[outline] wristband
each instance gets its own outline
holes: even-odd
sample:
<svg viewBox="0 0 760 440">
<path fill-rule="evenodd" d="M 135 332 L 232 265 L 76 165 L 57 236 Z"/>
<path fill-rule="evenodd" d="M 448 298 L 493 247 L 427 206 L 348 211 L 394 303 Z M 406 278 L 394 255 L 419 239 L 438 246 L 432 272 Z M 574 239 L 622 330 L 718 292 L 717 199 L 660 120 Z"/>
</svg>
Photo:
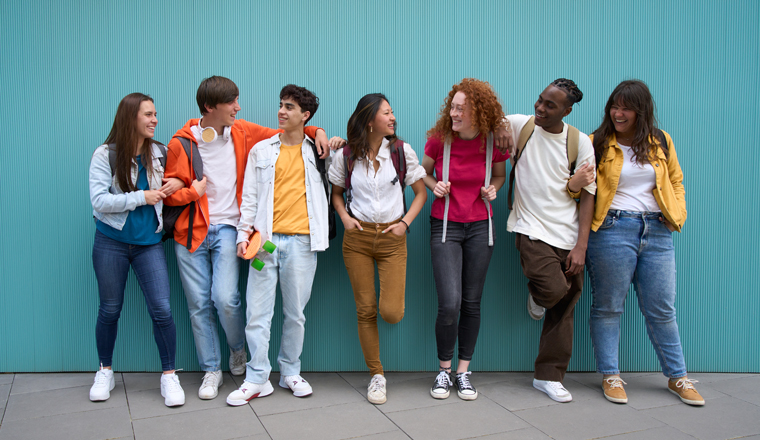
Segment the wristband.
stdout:
<svg viewBox="0 0 760 440">
<path fill-rule="evenodd" d="M 409 224 L 405 221 L 402 219 L 400 219 L 400 222 L 404 223 L 406 226 L 406 230 L 409 230 Z"/>
</svg>

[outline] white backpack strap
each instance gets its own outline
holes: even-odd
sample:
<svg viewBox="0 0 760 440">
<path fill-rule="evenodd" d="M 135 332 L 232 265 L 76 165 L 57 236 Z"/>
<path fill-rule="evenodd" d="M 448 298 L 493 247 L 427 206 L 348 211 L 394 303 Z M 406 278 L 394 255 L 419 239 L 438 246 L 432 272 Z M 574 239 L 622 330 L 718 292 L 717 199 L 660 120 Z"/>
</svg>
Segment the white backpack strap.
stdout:
<svg viewBox="0 0 760 440">
<path fill-rule="evenodd" d="M 443 156 L 442 172 L 441 181 L 445 183 L 449 181 L 449 167 L 450 163 L 451 141 L 450 137 L 446 137 L 444 145 Z M 447 223 L 450 199 L 449 201 L 449 194 L 445 194 L 445 205 L 443 222 L 443 226 L 442 243 L 445 243 L 446 239 L 447 229 Z"/>
<path fill-rule="evenodd" d="M 484 185 L 487 189 L 490 183 L 492 172 L 493 144 L 493 134 L 491 131 L 488 135 L 485 167 L 486 165 Z M 493 234 L 491 214 L 491 206 L 489 201 L 485 198 L 482 198 L 485 204 L 488 217 L 489 227 L 489 240 L 488 244 L 491 248 L 493 245 Z"/>
</svg>

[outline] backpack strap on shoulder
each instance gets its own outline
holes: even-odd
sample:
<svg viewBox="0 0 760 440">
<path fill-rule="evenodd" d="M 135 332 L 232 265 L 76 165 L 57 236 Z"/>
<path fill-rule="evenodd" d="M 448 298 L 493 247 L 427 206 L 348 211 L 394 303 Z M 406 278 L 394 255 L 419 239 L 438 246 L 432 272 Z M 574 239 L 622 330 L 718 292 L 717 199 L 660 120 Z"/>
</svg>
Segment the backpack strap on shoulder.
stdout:
<svg viewBox="0 0 760 440">
<path fill-rule="evenodd" d="M 450 151 L 451 153 L 451 139 L 448 135 L 444 142 L 442 172 L 441 180 L 445 183 L 449 181 Z M 443 224 L 443 230 L 441 242 L 445 243 L 447 231 L 448 214 L 450 202 L 450 194 L 444 195 L 445 201 Z"/>
<path fill-rule="evenodd" d="M 350 145 L 345 145 L 343 148 L 344 178 L 345 183 L 344 186 L 344 190 L 346 201 L 345 205 L 347 213 L 352 217 L 354 217 L 350 209 L 350 205 L 352 200 L 351 181 L 352 174 L 355 160 L 351 156 L 352 151 Z"/>
<path fill-rule="evenodd" d="M 580 133 L 578 129 L 568 124 L 568 129 L 566 141 L 568 164 L 570 172 L 571 177 L 574 173 L 578 155 L 579 141 L 579 137 Z"/>
<path fill-rule="evenodd" d="M 509 178 L 508 199 L 508 206 L 509 210 L 513 210 L 513 189 L 517 162 L 521 156 L 524 149 L 532 135 L 535 129 L 535 125 L 534 116 L 531 116 L 521 130 L 517 145 L 515 150 L 515 154 L 510 159 L 512 167 Z"/>
<path fill-rule="evenodd" d="M 486 165 L 484 186 L 487 188 L 490 184 L 492 172 L 493 149 L 494 141 L 494 136 L 492 132 L 489 132 L 487 140 L 486 158 L 485 167 Z M 488 217 L 489 227 L 489 240 L 488 244 L 491 248 L 493 245 L 493 234 L 491 212 L 491 204 L 486 198 L 482 198 L 485 204 Z"/>
<path fill-rule="evenodd" d="M 107 145 L 109 163 L 112 177 L 114 175 L 114 171 L 116 167 L 117 158 L 116 147 L 116 143 L 112 143 Z"/>
<path fill-rule="evenodd" d="M 396 172 L 396 180 L 400 183 L 400 187 L 402 195 L 402 199 L 404 210 L 404 216 L 407 212 L 407 208 L 405 196 L 405 192 L 406 184 L 405 180 L 406 174 L 406 158 L 404 152 L 404 142 L 400 140 L 396 140 L 395 144 L 390 145 L 391 159 Z M 410 231 L 407 228 L 407 233 Z"/>
</svg>

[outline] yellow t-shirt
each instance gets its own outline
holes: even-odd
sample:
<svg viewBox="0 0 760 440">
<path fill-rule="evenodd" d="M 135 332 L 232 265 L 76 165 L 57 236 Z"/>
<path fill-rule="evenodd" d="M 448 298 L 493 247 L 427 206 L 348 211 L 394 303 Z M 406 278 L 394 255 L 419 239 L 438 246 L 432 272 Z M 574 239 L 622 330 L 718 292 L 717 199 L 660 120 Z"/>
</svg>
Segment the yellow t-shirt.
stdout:
<svg viewBox="0 0 760 440">
<path fill-rule="evenodd" d="M 302 144 L 290 146 L 281 143 L 280 153 L 275 166 L 274 193 L 273 224 L 272 232 L 286 234 L 310 234 L 306 197 L 305 178 L 305 169 L 301 151 Z"/>
</svg>

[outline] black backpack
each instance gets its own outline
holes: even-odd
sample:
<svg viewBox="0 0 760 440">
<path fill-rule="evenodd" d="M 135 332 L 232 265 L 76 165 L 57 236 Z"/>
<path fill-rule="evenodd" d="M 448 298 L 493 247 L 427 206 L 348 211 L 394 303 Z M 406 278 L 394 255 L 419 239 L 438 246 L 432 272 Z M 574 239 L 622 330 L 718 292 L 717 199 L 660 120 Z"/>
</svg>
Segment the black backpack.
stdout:
<svg viewBox="0 0 760 440">
<path fill-rule="evenodd" d="M 330 195 L 329 184 L 327 175 L 325 159 L 320 158 L 316 146 L 314 142 L 309 142 L 311 145 L 315 160 L 316 167 L 320 174 L 327 200 L 328 206 L 328 227 L 329 225 L 328 239 L 331 240 L 336 237 L 337 233 L 336 227 L 335 210 L 332 204 Z"/>
<path fill-rule="evenodd" d="M 193 222 L 196 206 L 195 201 L 188 204 L 180 206 L 169 206 L 164 204 L 162 209 L 163 227 L 164 235 L 163 233 L 162 242 L 174 238 L 174 227 L 177 220 L 184 210 L 189 207 L 188 236 L 188 240 L 185 247 L 190 250 L 192 246 L 192 234 Z M 180 142 L 187 156 L 190 161 L 197 180 L 202 180 L 203 176 L 203 165 L 201 156 L 198 149 L 197 143 L 189 139 L 182 137 L 176 137 Z M 116 155 L 115 144 L 109 144 L 109 162 L 113 176 L 116 161 Z M 162 156 L 159 160 L 164 169 L 166 168 L 167 156 L 167 149 L 164 145 L 156 143 L 161 150 Z"/>
</svg>

